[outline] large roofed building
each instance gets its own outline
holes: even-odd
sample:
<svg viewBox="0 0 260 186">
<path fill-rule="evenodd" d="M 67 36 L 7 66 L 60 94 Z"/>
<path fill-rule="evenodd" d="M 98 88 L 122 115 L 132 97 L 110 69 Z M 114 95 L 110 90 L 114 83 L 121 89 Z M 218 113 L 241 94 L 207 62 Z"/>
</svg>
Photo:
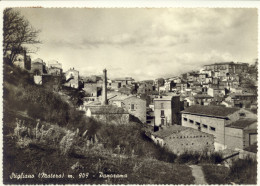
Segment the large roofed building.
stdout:
<svg viewBox="0 0 260 186">
<path fill-rule="evenodd" d="M 157 144 L 164 147 L 173 152 L 177 154 L 181 154 L 188 151 L 191 152 L 213 152 L 214 150 L 214 136 L 210 134 L 205 133 L 192 128 L 185 127 L 176 125 L 174 125 L 163 129 L 156 132 L 151 132 L 150 136 L 153 141 Z"/>
<path fill-rule="evenodd" d="M 230 108 L 219 106 L 205 106 L 196 105 L 189 107 L 182 111 L 182 126 L 193 128 L 209 134 L 213 134 L 215 138 L 215 147 L 217 150 L 220 149 L 224 149 L 227 147 L 228 143 L 226 137 L 225 139 L 226 129 L 227 126 L 231 126 L 232 123 L 240 121 L 241 119 L 250 118 L 255 118 L 256 120 L 256 115 L 244 109 L 234 108 Z"/>
</svg>

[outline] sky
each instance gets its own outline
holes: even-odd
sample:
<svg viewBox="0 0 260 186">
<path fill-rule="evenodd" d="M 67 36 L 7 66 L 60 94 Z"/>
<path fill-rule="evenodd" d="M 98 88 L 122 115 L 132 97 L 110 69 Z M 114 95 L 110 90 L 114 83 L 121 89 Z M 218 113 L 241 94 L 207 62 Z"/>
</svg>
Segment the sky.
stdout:
<svg viewBox="0 0 260 186">
<path fill-rule="evenodd" d="M 132 77 L 136 80 L 140 80 L 155 79 L 161 77 L 173 77 L 192 70 L 199 70 L 203 65 L 218 62 L 226 62 L 228 61 L 254 63 L 258 55 L 257 46 L 257 9 L 251 8 L 167 8 L 163 9 L 141 8 L 132 9 L 114 8 L 99 9 L 93 8 L 19 8 L 18 10 L 31 24 L 35 28 L 41 30 L 39 37 L 43 44 L 38 45 L 39 49 L 36 54 L 31 54 L 32 60 L 40 58 L 47 62 L 51 60 L 56 60 L 62 63 L 63 69 L 65 71 L 73 67 L 80 72 L 80 75 L 85 76 L 102 74 L 102 69 L 107 68 L 109 78 L 128 77 Z"/>
</svg>

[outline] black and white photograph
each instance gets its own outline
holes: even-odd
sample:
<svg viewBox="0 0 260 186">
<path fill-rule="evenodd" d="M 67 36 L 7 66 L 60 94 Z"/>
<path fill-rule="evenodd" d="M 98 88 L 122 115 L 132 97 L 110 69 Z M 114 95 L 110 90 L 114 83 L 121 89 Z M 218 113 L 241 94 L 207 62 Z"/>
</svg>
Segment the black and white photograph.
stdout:
<svg viewBox="0 0 260 186">
<path fill-rule="evenodd" d="M 5 7 L 2 12 L 3 84 L 2 111 L 3 115 L 2 128 L 2 180 L 4 184 L 12 185 L 59 184 L 148 184 L 195 185 L 226 184 L 231 185 L 246 184 L 257 185 L 257 170 L 258 52 L 258 8 L 205 8 L 178 7 L 156 8 L 98 8 L 80 7 L 76 8 L 16 7 Z"/>
</svg>

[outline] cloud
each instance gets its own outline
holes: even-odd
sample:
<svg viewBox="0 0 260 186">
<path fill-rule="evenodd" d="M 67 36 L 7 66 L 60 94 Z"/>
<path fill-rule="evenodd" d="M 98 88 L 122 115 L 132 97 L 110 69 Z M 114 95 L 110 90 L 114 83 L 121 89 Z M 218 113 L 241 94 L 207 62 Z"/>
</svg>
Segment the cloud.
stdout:
<svg viewBox="0 0 260 186">
<path fill-rule="evenodd" d="M 258 53 L 257 48 L 257 9 L 249 8 L 188 8 L 150 9 L 62 9 L 24 9 L 20 8 L 21 12 L 30 22 L 34 27 L 42 30 L 40 37 L 44 42 L 41 46 L 40 51 L 31 57 L 35 58 L 39 57 L 45 60 L 57 59 L 64 65 L 65 70 L 73 66 L 77 69 L 80 69 L 80 74 L 87 75 L 96 73 L 101 74 L 103 69 L 107 68 L 110 77 L 116 77 L 131 76 L 136 79 L 154 79 L 158 77 L 173 76 L 187 71 L 201 68 L 205 64 L 228 61 L 252 62 L 256 58 Z"/>
</svg>

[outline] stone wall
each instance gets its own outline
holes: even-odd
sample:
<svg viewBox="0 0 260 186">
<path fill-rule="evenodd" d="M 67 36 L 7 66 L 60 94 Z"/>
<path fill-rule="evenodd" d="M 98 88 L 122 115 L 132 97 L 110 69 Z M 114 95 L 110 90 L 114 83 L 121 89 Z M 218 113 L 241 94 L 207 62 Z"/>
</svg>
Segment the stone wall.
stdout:
<svg viewBox="0 0 260 186">
<path fill-rule="evenodd" d="M 175 153 L 178 154 L 184 153 L 185 151 L 196 152 L 214 152 L 214 139 L 213 135 L 211 135 L 198 131 L 192 129 L 188 129 L 180 132 L 176 134 L 173 134 L 169 136 L 164 139 L 165 146 L 170 150 Z"/>
</svg>

